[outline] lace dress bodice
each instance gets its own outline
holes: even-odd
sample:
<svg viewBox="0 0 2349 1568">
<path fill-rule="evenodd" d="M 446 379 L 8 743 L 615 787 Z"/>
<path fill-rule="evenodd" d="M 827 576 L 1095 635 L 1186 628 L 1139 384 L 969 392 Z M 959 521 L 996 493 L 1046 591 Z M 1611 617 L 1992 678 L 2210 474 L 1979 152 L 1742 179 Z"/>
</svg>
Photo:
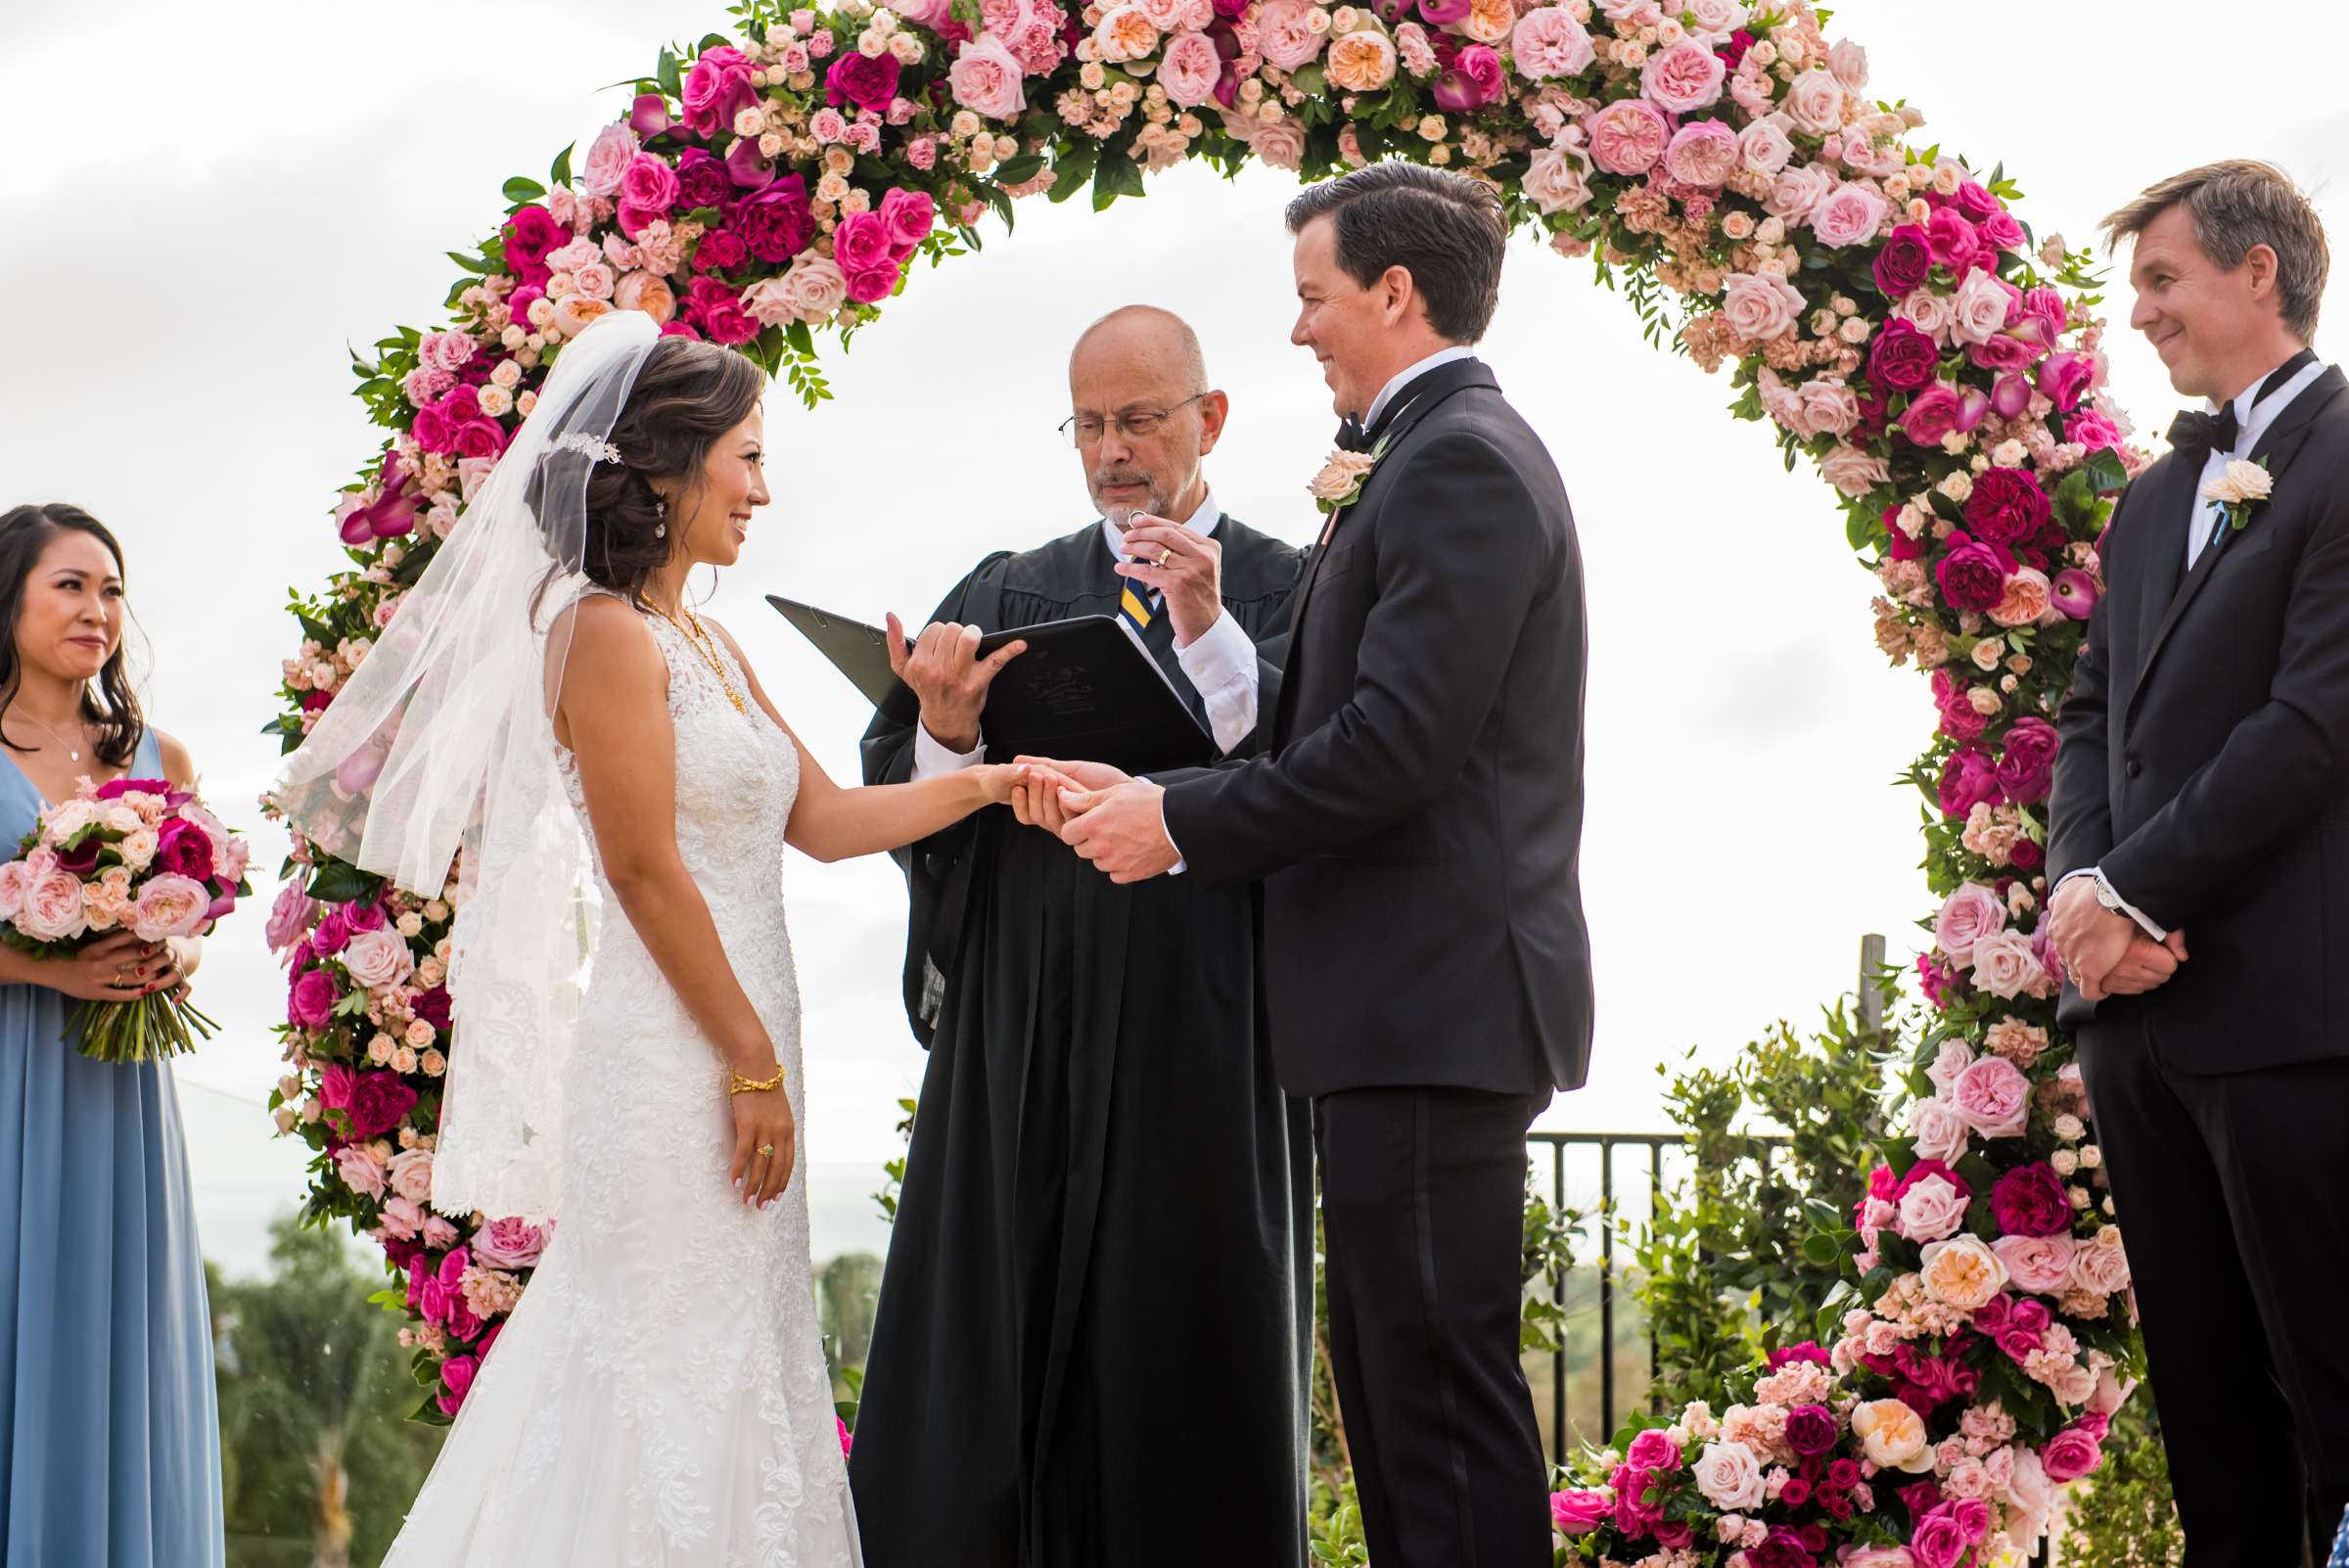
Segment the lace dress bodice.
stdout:
<svg viewBox="0 0 2349 1568">
<path fill-rule="evenodd" d="M 564 1080 L 562 1199 L 553 1240 L 473 1390 L 387 1568 L 608 1564 L 636 1568 L 853 1568 L 859 1558 L 811 1287 L 804 1138 L 791 1185 L 765 1210 L 748 1208 L 729 1183 L 734 1132 L 720 1059 L 646 948 L 591 851 L 603 905 L 601 928 Z M 707 904 L 726 958 L 768 1031 L 803 1130 L 799 992 L 781 894 L 784 836 L 800 780 L 797 747 L 750 697 L 747 677 L 721 641 L 715 651 L 746 711 L 738 712 L 713 667 L 675 625 L 644 618 L 667 660 L 675 764 L 675 838 L 682 860 Z M 576 758 L 557 759 L 567 793 L 593 845 Z M 463 1521 L 426 1526 L 428 1513 Z"/>
</svg>

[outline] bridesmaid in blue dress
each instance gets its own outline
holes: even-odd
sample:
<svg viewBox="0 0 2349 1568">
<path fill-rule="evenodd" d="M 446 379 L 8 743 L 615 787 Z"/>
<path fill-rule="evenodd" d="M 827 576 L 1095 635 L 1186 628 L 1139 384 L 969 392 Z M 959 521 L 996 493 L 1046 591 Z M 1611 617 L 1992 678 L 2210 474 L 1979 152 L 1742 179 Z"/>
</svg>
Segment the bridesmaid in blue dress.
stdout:
<svg viewBox="0 0 2349 1568">
<path fill-rule="evenodd" d="M 62 1039 L 74 999 L 130 997 L 183 985 L 198 956 L 192 941 L 153 946 L 118 932 L 69 960 L 46 960 L 0 945 L 0 1554 L 11 1568 L 219 1568 L 224 1546 L 213 1354 L 178 1103 L 167 1063 L 105 1064 L 82 1056 Z M 11 855 L 44 805 L 71 795 L 78 777 L 195 777 L 184 747 L 145 726 L 123 669 L 124 604 L 120 548 L 108 530 L 80 509 L 55 503 L 0 513 L 0 859 Z"/>
</svg>

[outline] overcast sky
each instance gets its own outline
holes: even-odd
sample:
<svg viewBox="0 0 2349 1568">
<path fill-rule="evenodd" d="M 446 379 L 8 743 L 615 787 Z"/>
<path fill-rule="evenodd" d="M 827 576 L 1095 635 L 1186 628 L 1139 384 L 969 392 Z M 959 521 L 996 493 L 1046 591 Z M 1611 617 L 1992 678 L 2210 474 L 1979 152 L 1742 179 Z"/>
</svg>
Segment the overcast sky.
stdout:
<svg viewBox="0 0 2349 1568">
<path fill-rule="evenodd" d="M 403 323 L 431 329 L 453 273 L 442 253 L 478 242 L 502 210 L 498 188 L 613 115 L 623 95 L 594 88 L 649 69 L 659 45 L 724 26 L 718 4 L 415 0 L 390 10 L 252 1 L 200 8 L 128 0 L 98 13 L 13 4 L 0 13 L 0 65 L 17 125 L 50 130 L 0 167 L 0 501 L 73 499 L 124 538 L 134 605 L 153 650 L 145 689 L 154 719 L 191 744 L 221 814 L 255 834 L 265 875 L 284 851 L 253 806 L 272 773 L 275 666 L 299 641 L 284 590 L 317 584 L 342 562 L 327 508 L 380 439 L 350 396 L 346 350 Z M 1923 683 L 1871 647 L 1868 577 L 1853 564 L 1832 499 L 1813 474 L 1784 475 L 1766 429 L 1727 418 L 1727 385 L 1642 344 L 1626 303 L 1592 287 L 1590 268 L 1519 241 L 1485 354 L 1565 472 L 1589 571 L 1589 816 L 1584 868 L 1601 1000 L 1592 1084 L 1550 1109 L 1545 1126 L 1656 1128 L 1656 1067 L 1692 1044 L 1717 1061 L 1780 1016 L 1803 1020 L 1852 983 L 1860 934 L 1885 931 L 1905 957 L 1923 910 L 1915 794 L 1886 787 L 1931 730 Z M 1302 543 L 1318 521 L 1303 486 L 1326 451 L 1334 417 L 1310 356 L 1291 346 L 1283 175 L 1177 169 L 1107 213 L 1023 202 L 1017 234 L 915 282 L 830 370 L 839 400 L 810 415 L 780 389 L 766 405 L 774 499 L 714 602 L 799 732 L 836 777 L 852 775 L 865 712 L 845 682 L 759 602 L 770 590 L 875 619 L 889 608 L 915 620 L 986 550 L 1038 544 L 1090 517 L 1074 453 L 1057 444 L 1067 346 L 1083 324 L 1122 302 L 1153 301 L 1190 318 L 1234 407 L 1209 479 L 1234 516 Z M 2025 220 L 2075 239 L 2149 180 L 2223 155 L 2272 158 L 2309 185 L 2341 236 L 2349 117 L 2335 92 L 2349 16 L 2320 7 L 2221 49 L 2206 6 L 1981 0 L 1961 8 L 1849 0 L 1832 23 L 1869 48 L 1874 94 L 1922 106 L 1930 141 L 2020 179 Z M 825 867 L 795 857 L 785 871 L 804 989 L 819 1252 L 871 1239 L 862 1202 L 924 1063 L 898 1013 L 903 889 L 884 858 Z M 260 947 L 258 905 L 217 938 L 199 990 L 226 1033 L 179 1068 L 207 1250 L 240 1268 L 256 1260 L 259 1222 L 299 1191 L 299 1149 L 274 1140 L 260 1104 L 277 1073 L 282 982 Z M 2124 403 L 2153 431 L 2179 406 L 2148 349 L 2122 331 L 2114 358 Z M 168 59 L 167 114 L 112 112 L 131 46 Z"/>
</svg>

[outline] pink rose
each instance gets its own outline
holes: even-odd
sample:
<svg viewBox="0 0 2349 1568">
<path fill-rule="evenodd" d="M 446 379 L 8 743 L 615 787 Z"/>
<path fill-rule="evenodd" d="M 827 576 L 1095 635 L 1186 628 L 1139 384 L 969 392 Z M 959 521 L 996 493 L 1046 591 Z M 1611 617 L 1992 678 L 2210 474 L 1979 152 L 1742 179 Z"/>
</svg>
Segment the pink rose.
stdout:
<svg viewBox="0 0 2349 1568">
<path fill-rule="evenodd" d="M 1161 59 L 1157 80 L 1167 93 L 1169 101 L 1178 108 L 1194 108 L 1213 99 L 1223 67 L 1214 39 L 1204 32 L 1180 32 L 1168 43 Z"/>
<path fill-rule="evenodd" d="M 1605 107 L 1588 121 L 1591 158 L 1598 167 L 1610 173 L 1629 176 L 1644 174 L 1660 161 L 1670 135 L 1664 115 L 1652 105 L 1640 99 L 1624 99 Z"/>
<path fill-rule="evenodd" d="M 205 885 L 185 876 L 166 874 L 154 877 L 139 891 L 130 928 L 142 941 L 159 942 L 168 937 L 198 935 L 207 925 L 213 895 Z M 28 914 L 39 898 L 38 888 L 28 902 Z"/>
<path fill-rule="evenodd" d="M 1773 272 L 1756 274 L 1734 273 L 1727 279 L 1722 308 L 1723 319 L 1737 336 L 1756 343 L 1772 342 L 1792 330 L 1806 306 L 1802 295 L 1788 280 Z"/>
<path fill-rule="evenodd" d="M 2116 1295 L 2129 1288 L 2132 1276 L 2123 1247 L 2098 1240 L 2077 1247 L 2073 1255 L 2071 1282 L 2079 1288 L 2100 1296 Z"/>
<path fill-rule="evenodd" d="M 1683 125 L 1668 143 L 1663 161 L 1669 174 L 1682 184 L 1710 189 L 1723 185 L 1738 165 L 1738 144 L 1736 135 L 1720 120 L 1700 120 Z"/>
<path fill-rule="evenodd" d="M 1958 428 L 1961 405 L 1958 390 L 1947 383 L 1938 383 L 1918 393 L 1911 403 L 1901 422 L 1901 428 L 1912 443 L 1924 447 L 1938 447 L 1946 437 Z M 1958 608 L 1975 608 L 1969 604 Z"/>
<path fill-rule="evenodd" d="M 380 1197 L 386 1189 L 386 1170 L 364 1146 L 348 1145 L 335 1153 L 334 1160 L 338 1176 L 354 1192 L 367 1197 Z"/>
<path fill-rule="evenodd" d="M 1976 883 L 1966 883 L 1948 897 L 1934 923 L 1936 945 L 1957 969 L 1965 969 L 1972 964 L 1974 947 L 1979 939 L 2005 926 L 2005 905 L 1994 890 Z"/>
<path fill-rule="evenodd" d="M 30 876 L 23 888 L 14 923 L 19 933 L 37 942 L 59 942 L 79 938 L 87 928 L 84 896 L 80 879 L 71 872 L 53 866 Z M 176 883 L 191 886 L 185 878 L 172 878 Z"/>
<path fill-rule="evenodd" d="M 704 140 L 731 131 L 733 120 L 742 109 L 754 106 L 758 95 L 750 79 L 754 67 L 752 62 L 731 46 L 716 46 L 702 53 L 685 71 L 680 97 L 687 126 Z"/>
<path fill-rule="evenodd" d="M 1276 121 L 1258 124 L 1250 134 L 1249 145 L 1257 157 L 1267 165 L 1293 171 L 1301 167 L 1305 147 L 1305 134 L 1301 121 L 1285 115 Z"/>
<path fill-rule="evenodd" d="M 381 1227 L 385 1233 L 396 1239 L 405 1240 L 414 1238 L 423 1226 L 425 1217 L 420 1207 L 412 1200 L 395 1196 L 385 1203 L 380 1219 Z"/>
<path fill-rule="evenodd" d="M 1994 1240 L 1992 1248 L 2005 1268 L 2013 1284 L 2026 1291 L 2050 1295 L 2061 1293 L 2070 1284 L 2076 1245 L 2070 1234 L 2036 1236 L 2008 1234 Z"/>
<path fill-rule="evenodd" d="M 1838 186 L 1811 209 L 1809 221 L 1821 243 L 1839 249 L 1857 246 L 1873 239 L 1890 206 L 1880 194 L 1865 186 L 1846 182 Z"/>
<path fill-rule="evenodd" d="M 1824 137 L 1840 130 L 1843 126 L 1847 93 L 1845 86 L 1828 70 L 1815 69 L 1803 72 L 1789 84 L 1784 101 L 1784 110 L 1799 128 L 1813 135 Z"/>
<path fill-rule="evenodd" d="M 1683 1457 L 1681 1448 L 1660 1429 L 1648 1429 L 1635 1436 L 1626 1452 L 1626 1463 L 1659 1474 L 1679 1469 Z"/>
<path fill-rule="evenodd" d="M 22 909 L 32 879 L 26 862 L 20 859 L 0 864 L 0 921 L 14 921 Z M 299 897 L 299 885 L 290 884 L 287 891 Z M 285 899 L 281 894 L 280 904 L 284 904 Z"/>
<path fill-rule="evenodd" d="M 936 222 L 936 205 L 929 193 L 905 188 L 890 190 L 882 199 L 878 211 L 888 235 L 893 255 L 899 259 L 910 254 L 931 231 Z"/>
<path fill-rule="evenodd" d="M 1904 1238 L 1920 1243 L 1940 1241 L 1956 1233 L 1962 1225 L 1971 1197 L 1969 1192 L 1935 1174 L 1910 1187 L 1896 1206 L 1896 1229 Z"/>
<path fill-rule="evenodd" d="M 392 1188 L 401 1195 L 421 1205 L 427 1201 L 431 1193 L 433 1151 L 422 1149 L 410 1149 L 393 1156 L 390 1163 L 390 1178 Z"/>
<path fill-rule="evenodd" d="M 2008 1000 L 2025 993 L 2037 996 L 2051 995 L 2055 988 L 2034 947 L 2032 939 L 2019 931 L 2007 930 L 1985 938 L 1975 945 L 1974 985 L 1989 993 Z"/>
<path fill-rule="evenodd" d="M 1727 69 L 1719 54 L 1693 38 L 1684 39 L 1650 56 L 1641 69 L 1641 89 L 1644 97 L 1668 113 L 1683 115 L 1719 103 Z"/>
<path fill-rule="evenodd" d="M 641 150 L 639 139 L 624 121 L 606 126 L 593 141 L 582 163 L 578 181 L 579 190 L 588 196 L 608 198 L 618 194 L 625 171 Z"/>
<path fill-rule="evenodd" d="M 1549 1499 L 1553 1527 L 1559 1535 L 1569 1538 L 1588 1534 L 1612 1518 L 1612 1508 L 1604 1494 L 1596 1491 L 1569 1490 L 1553 1494 Z"/>
<path fill-rule="evenodd" d="M 2058 1485 L 2066 1485 L 2091 1473 L 2099 1466 L 2103 1455 L 2099 1438 L 2076 1423 L 2062 1430 L 2040 1451 L 2040 1459 L 2049 1480 Z"/>
<path fill-rule="evenodd" d="M 1258 50 L 1267 63 L 1283 70 L 1295 71 L 1317 57 L 1327 34 L 1314 31 L 1308 22 L 1313 8 L 1302 0 L 1267 0 L 1257 14 Z"/>
<path fill-rule="evenodd" d="M 472 1244 L 474 1253 L 482 1262 L 495 1268 L 512 1270 L 530 1268 L 536 1265 L 548 1241 L 548 1230 L 508 1216 L 496 1220 L 476 1233 Z"/>
<path fill-rule="evenodd" d="M 1856 499 L 1889 481 L 1890 476 L 1887 461 L 1850 446 L 1837 446 L 1820 464 L 1821 475 L 1840 494 Z"/>
<path fill-rule="evenodd" d="M 1691 1475 L 1699 1491 L 1717 1509 L 1741 1511 L 1758 1507 L 1765 1501 L 1765 1481 L 1761 1461 L 1750 1448 L 1738 1442 L 1708 1442 L 1692 1465 Z"/>
<path fill-rule="evenodd" d="M 1506 90 L 1506 77 L 1497 53 L 1486 44 L 1474 44 L 1460 50 L 1450 69 L 1439 76 L 1432 93 L 1438 108 L 1448 114 L 1471 113 L 1497 99 Z"/>
<path fill-rule="evenodd" d="M 1953 298 L 1954 314 L 1951 331 L 1958 342 L 1979 345 L 2003 331 L 2021 297 L 2019 291 L 1988 271 L 1970 272 Z"/>
<path fill-rule="evenodd" d="M 678 181 L 674 170 L 668 162 L 655 155 L 639 153 L 622 171 L 620 198 L 622 204 L 656 217 L 665 215 L 674 204 L 679 193 Z"/>
<path fill-rule="evenodd" d="M 1588 182 L 1588 159 L 1577 149 L 1538 148 L 1530 155 L 1528 170 L 1522 185 L 1523 194 L 1543 213 L 1577 209 L 1589 204 L 1592 194 Z"/>
<path fill-rule="evenodd" d="M 1999 1056 L 1981 1056 L 1957 1076 L 1950 1090 L 1952 1104 L 1975 1130 L 1987 1137 L 2018 1136 L 2026 1128 L 2031 1102 L 2031 1086 L 2025 1075 L 2010 1062 Z M 2028 939 L 2013 931 L 1991 933 L 1977 941 L 1974 947 L 1977 981 L 1984 966 L 1999 959 L 1985 950 L 2008 937 L 2021 945 L 2023 958 L 2037 968 L 2036 960 L 2029 957 Z"/>
<path fill-rule="evenodd" d="M 406 940 L 393 930 L 388 928 L 354 935 L 341 955 L 345 969 L 356 984 L 378 990 L 403 984 L 414 973 L 414 960 Z"/>
<path fill-rule="evenodd" d="M 453 1417 L 460 1407 L 472 1384 L 479 1365 L 478 1360 L 469 1354 L 449 1358 L 441 1366 L 441 1380 L 447 1392 L 437 1396 L 437 1403 L 443 1414 Z"/>
<path fill-rule="evenodd" d="M 1739 136 L 1739 153 L 1742 166 L 1752 172 L 1774 178 L 1791 161 L 1795 148 L 1785 128 L 1789 122 L 1783 114 L 1774 113 L 1750 122 Z"/>
<path fill-rule="evenodd" d="M 1517 20 L 1511 38 L 1511 51 L 1517 70 L 1531 80 L 1578 76 L 1594 62 L 1594 48 L 1588 30 L 1561 6 L 1545 5 L 1535 8 Z"/>
<path fill-rule="evenodd" d="M 1965 1150 L 1971 1130 L 1964 1118 L 1946 1100 L 1935 1096 L 1917 1099 L 1911 1103 L 1908 1116 L 1909 1128 L 1918 1158 L 1948 1163 L 1958 1160 Z"/>
<path fill-rule="evenodd" d="M 1789 166 L 1779 171 L 1764 204 L 1766 211 L 1790 224 L 1807 219 L 1819 203 L 1825 200 L 1837 183 L 1834 174 L 1822 164 L 1813 163 L 1797 167 Z"/>
<path fill-rule="evenodd" d="M 288 1005 L 288 1022 L 298 1028 L 312 1032 L 323 1030 L 331 1019 L 332 1009 L 340 999 L 341 992 L 330 975 L 323 970 L 313 968 L 297 975 L 290 986 Z"/>
<path fill-rule="evenodd" d="M 1026 108 L 1022 66 L 995 35 L 987 33 L 961 44 L 946 76 L 954 102 L 988 118 L 1009 120 Z"/>
</svg>

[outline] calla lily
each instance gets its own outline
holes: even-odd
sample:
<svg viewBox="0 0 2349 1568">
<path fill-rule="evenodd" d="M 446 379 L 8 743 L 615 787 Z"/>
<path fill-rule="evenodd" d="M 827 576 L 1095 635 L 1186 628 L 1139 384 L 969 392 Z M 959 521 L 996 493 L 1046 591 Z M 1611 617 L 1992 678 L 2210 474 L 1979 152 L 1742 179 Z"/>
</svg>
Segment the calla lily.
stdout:
<svg viewBox="0 0 2349 1568">
<path fill-rule="evenodd" d="M 673 122 L 666 98 L 660 93 L 641 94 L 634 100 L 627 123 L 640 138 L 649 139 L 668 130 Z"/>
<path fill-rule="evenodd" d="M 2011 421 L 2020 418 L 2028 409 L 2032 394 L 2031 381 L 2018 373 L 2010 372 L 1999 377 L 1991 394 L 1991 408 L 2003 419 Z"/>
<path fill-rule="evenodd" d="M 1962 387 L 1958 392 L 1956 427 L 1959 432 L 1970 432 L 1978 426 L 1991 410 L 1990 396 L 1975 386 Z"/>
<path fill-rule="evenodd" d="M 758 137 L 742 137 L 735 141 L 725 160 L 729 175 L 737 186 L 747 188 L 765 187 L 776 178 L 774 161 L 761 156 Z"/>
<path fill-rule="evenodd" d="M 2085 571 L 2074 568 L 2055 573 L 2050 584 L 2050 604 L 2073 621 L 2084 621 L 2088 619 L 2098 597 L 2094 578 Z"/>
</svg>

